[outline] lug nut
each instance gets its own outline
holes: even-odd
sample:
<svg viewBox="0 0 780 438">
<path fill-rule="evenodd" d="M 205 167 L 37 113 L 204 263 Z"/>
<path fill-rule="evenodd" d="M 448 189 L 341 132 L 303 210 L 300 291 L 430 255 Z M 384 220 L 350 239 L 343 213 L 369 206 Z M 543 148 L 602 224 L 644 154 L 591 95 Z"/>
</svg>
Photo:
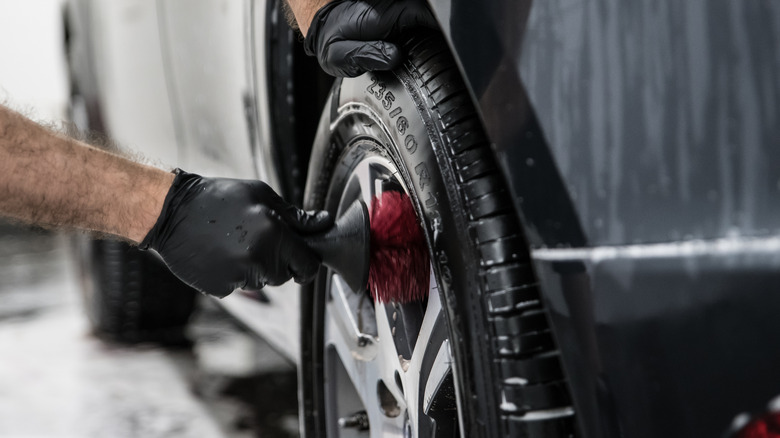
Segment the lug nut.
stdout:
<svg viewBox="0 0 780 438">
<path fill-rule="evenodd" d="M 356 429 L 359 431 L 364 431 L 369 430 L 369 422 L 367 414 L 365 411 L 361 411 L 345 417 L 339 418 L 338 423 L 341 428 L 350 429 Z"/>
</svg>

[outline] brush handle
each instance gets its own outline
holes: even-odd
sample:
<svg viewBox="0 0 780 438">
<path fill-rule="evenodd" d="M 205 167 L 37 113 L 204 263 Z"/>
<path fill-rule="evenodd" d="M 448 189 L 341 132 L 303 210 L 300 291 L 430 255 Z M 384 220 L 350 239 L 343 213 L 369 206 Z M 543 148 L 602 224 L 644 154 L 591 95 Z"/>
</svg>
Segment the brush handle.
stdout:
<svg viewBox="0 0 780 438">
<path fill-rule="evenodd" d="M 332 269 L 341 276 L 353 291 L 363 291 L 367 286 L 369 272 L 370 252 L 370 223 L 367 205 L 362 200 L 358 199 L 336 220 L 332 228 L 322 233 L 304 236 L 305 242 L 320 256 L 322 263 Z"/>
</svg>

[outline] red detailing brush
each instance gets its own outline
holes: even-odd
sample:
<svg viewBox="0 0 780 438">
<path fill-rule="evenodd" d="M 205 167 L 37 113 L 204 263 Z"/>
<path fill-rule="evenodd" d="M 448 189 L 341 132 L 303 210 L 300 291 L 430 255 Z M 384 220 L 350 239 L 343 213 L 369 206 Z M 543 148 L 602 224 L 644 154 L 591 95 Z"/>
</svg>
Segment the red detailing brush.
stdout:
<svg viewBox="0 0 780 438">
<path fill-rule="evenodd" d="M 396 302 L 405 303 L 424 299 L 428 295 L 430 280 L 430 264 L 426 241 L 409 197 L 403 193 L 390 191 L 372 199 L 370 219 L 370 264 L 368 284 L 372 297 L 379 302 Z"/>
<path fill-rule="evenodd" d="M 307 244 L 319 254 L 324 264 L 338 273 L 353 291 L 364 291 L 367 285 L 374 300 L 381 302 L 394 302 L 405 303 L 426 298 L 429 290 L 430 272 L 430 263 L 425 239 L 409 197 L 403 193 L 389 191 L 372 200 L 371 215 L 362 199 L 355 201 L 335 222 L 334 226 L 325 233 L 305 237 Z"/>
</svg>

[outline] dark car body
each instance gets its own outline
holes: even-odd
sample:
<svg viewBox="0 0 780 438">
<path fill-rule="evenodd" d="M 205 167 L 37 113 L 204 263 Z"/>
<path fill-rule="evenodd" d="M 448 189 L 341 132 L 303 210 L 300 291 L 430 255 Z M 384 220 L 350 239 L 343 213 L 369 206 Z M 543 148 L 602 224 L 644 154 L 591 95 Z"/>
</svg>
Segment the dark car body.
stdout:
<svg viewBox="0 0 780 438">
<path fill-rule="evenodd" d="M 780 5 L 774 2 L 692 1 L 435 1 L 431 3 L 462 67 L 523 220 L 551 320 L 563 358 L 582 434 L 588 437 L 722 436 L 739 413 L 761 413 L 780 392 L 780 316 L 780 123 Z"/>
</svg>

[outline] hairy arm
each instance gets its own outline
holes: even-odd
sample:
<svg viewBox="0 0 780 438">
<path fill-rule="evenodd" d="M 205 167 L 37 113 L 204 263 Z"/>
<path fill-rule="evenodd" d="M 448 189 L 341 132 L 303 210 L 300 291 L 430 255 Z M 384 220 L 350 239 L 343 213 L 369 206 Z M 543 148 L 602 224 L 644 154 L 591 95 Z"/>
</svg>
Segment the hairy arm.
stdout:
<svg viewBox="0 0 780 438">
<path fill-rule="evenodd" d="M 134 242 L 140 242 L 155 223 L 161 211 L 165 197 L 175 176 L 163 170 L 137 163 L 53 132 L 0 105 L 0 215 L 38 226 L 91 230 L 119 236 Z"/>
<path fill-rule="evenodd" d="M 315 14 L 321 7 L 330 2 L 330 0 L 286 0 L 289 7 L 290 11 L 294 16 L 298 28 L 304 37 L 306 36 L 312 20 Z M 288 14 L 288 20 L 293 27 L 293 25 Z"/>
</svg>

